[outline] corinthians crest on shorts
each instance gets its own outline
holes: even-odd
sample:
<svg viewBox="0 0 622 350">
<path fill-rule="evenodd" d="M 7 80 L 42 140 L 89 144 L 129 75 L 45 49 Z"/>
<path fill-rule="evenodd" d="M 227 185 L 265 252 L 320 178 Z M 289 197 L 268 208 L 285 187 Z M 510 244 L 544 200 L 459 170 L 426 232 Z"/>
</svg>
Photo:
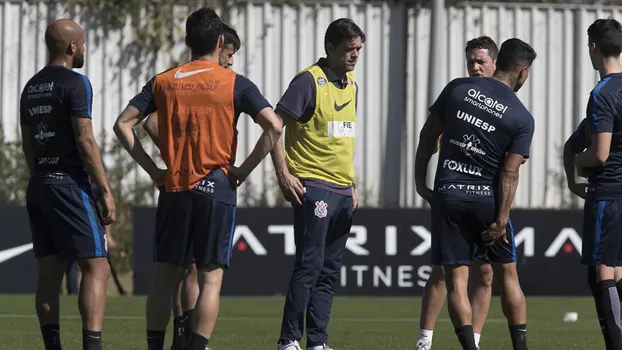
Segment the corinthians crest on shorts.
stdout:
<svg viewBox="0 0 622 350">
<path fill-rule="evenodd" d="M 314 212 L 317 217 L 322 218 L 326 217 L 327 215 L 327 203 L 326 203 L 323 201 L 317 201 L 316 200 L 315 205 L 316 206 Z"/>
</svg>

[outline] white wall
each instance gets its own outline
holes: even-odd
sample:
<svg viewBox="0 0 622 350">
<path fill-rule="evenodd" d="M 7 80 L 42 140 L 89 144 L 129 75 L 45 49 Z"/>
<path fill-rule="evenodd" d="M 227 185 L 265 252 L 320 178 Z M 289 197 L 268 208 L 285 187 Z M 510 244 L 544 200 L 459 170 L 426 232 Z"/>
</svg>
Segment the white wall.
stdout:
<svg viewBox="0 0 622 350">
<path fill-rule="evenodd" d="M 417 207 L 423 205 L 414 190 L 414 157 L 419 129 L 427 115 L 427 96 L 431 18 L 429 9 L 418 10 L 378 3 L 365 5 L 353 4 L 325 6 L 274 7 L 268 4 L 250 4 L 232 10 L 230 22 L 242 39 L 242 48 L 236 56 L 235 70 L 253 80 L 269 100 L 275 105 L 293 75 L 323 55 L 323 34 L 329 23 L 338 17 L 350 17 L 366 31 L 367 42 L 355 73 L 360 89 L 355 163 L 359 188 L 365 188 L 362 204 Z M 587 52 L 587 28 L 596 18 L 611 16 L 622 20 L 618 9 L 581 6 L 533 6 L 490 3 L 484 6 L 449 8 L 447 12 L 446 53 L 442 65 L 444 81 L 465 75 L 464 46 L 467 40 L 480 35 L 489 35 L 500 44 L 509 37 L 518 37 L 530 43 L 538 53 L 530 79 L 518 95 L 536 118 L 536 131 L 532 146 L 532 158 L 521 170 L 521 180 L 515 203 L 517 207 L 560 207 L 560 192 L 551 173 L 562 173 L 560 148 L 584 115 L 586 102 L 599 77 L 591 66 Z M 128 53 L 126 46 L 131 40 L 132 31 L 128 24 L 124 32 L 109 32 L 105 39 L 101 27 L 89 26 L 89 19 L 76 16 L 76 20 L 84 26 L 88 35 L 86 65 L 80 71 L 89 77 L 94 88 L 94 118 L 97 133 L 104 131 L 112 138 L 111 127 L 118 114 L 152 75 L 168 67 L 165 53 L 154 64 L 147 59 L 119 61 Z M 44 5 L 30 6 L 23 2 L 0 1 L 0 64 L 2 71 L 0 82 L 0 110 L 6 138 L 19 138 L 18 111 L 19 94 L 26 81 L 47 62 L 43 36 L 48 20 L 60 17 L 62 13 L 50 11 Z M 251 176 L 243 191 L 252 190 L 258 194 L 268 193 L 267 203 L 274 203 L 273 169 L 269 158 Z M 261 130 L 247 118 L 241 118 L 238 160 L 242 160 L 251 150 Z M 178 36 L 177 52 L 183 49 L 183 36 Z M 180 15 L 189 14 L 187 7 L 179 7 Z"/>
</svg>

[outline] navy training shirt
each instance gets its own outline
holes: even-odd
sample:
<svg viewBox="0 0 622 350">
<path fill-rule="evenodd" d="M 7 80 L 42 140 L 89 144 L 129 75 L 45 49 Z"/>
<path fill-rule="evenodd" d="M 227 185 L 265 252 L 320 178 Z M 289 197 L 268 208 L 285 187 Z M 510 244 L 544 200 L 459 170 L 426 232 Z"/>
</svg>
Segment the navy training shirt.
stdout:
<svg viewBox="0 0 622 350">
<path fill-rule="evenodd" d="M 591 92 L 586 111 L 586 118 L 589 124 L 589 132 L 594 133 L 608 132 L 612 134 L 609 157 L 603 164 L 590 170 L 588 192 L 587 196 L 592 199 L 599 200 L 605 200 L 622 199 L 622 81 L 622 73 L 613 73 L 604 77 Z"/>
<path fill-rule="evenodd" d="M 92 104 L 93 98 L 92 87 L 87 77 L 63 66 L 50 65 L 43 68 L 28 81 L 21 95 L 20 104 L 20 125 L 30 127 L 30 135 L 21 135 L 25 138 L 30 137 L 35 151 L 35 160 L 34 175 L 45 176 L 53 175 L 60 179 L 63 174 L 83 175 L 88 178 L 77 147 L 71 118 L 92 118 Z"/>
<path fill-rule="evenodd" d="M 481 202 L 496 201 L 497 186 L 507 153 L 516 153 L 528 158 L 530 154 L 530 147 L 534 131 L 534 119 L 511 89 L 504 84 L 492 78 L 471 77 L 455 79 L 446 86 L 436 101 L 429 109 L 432 115 L 443 120 L 444 124 L 442 141 L 435 181 L 435 191 L 441 198 Z"/>
</svg>

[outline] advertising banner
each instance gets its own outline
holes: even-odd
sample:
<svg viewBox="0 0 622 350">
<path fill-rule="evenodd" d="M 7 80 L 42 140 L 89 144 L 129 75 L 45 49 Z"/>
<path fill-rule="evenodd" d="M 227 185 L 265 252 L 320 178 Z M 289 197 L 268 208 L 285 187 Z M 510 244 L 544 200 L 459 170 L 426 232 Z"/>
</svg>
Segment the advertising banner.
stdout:
<svg viewBox="0 0 622 350">
<path fill-rule="evenodd" d="M 341 295 L 358 296 L 420 296 L 431 271 L 430 260 L 431 235 L 430 228 L 430 211 L 425 209 L 359 209 L 356 213 L 338 282 L 337 293 Z M 526 295 L 548 295 L 571 296 L 590 295 L 587 283 L 587 268 L 580 264 L 582 211 L 542 210 L 512 210 L 512 223 L 515 230 L 515 236 L 518 271 L 522 287 Z M 295 251 L 292 210 L 287 208 L 239 208 L 237 212 L 237 222 L 234 237 L 231 268 L 226 271 L 223 283 L 222 295 L 282 295 L 286 293 L 290 275 L 294 261 Z M 149 289 L 152 271 L 155 208 L 134 208 L 134 294 L 146 294 Z"/>
</svg>

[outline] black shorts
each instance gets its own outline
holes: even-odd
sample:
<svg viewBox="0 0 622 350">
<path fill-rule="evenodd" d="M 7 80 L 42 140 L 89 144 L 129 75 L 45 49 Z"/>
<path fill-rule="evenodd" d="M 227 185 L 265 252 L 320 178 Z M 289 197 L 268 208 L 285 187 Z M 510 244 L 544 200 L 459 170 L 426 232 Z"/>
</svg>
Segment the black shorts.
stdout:
<svg viewBox="0 0 622 350">
<path fill-rule="evenodd" d="M 68 260 L 107 257 L 107 246 L 104 227 L 101 223 L 99 211 L 93 199 L 90 186 L 87 182 L 82 186 L 75 184 L 53 184 L 42 181 L 35 181 L 31 180 L 28 185 L 26 197 L 27 207 L 32 234 L 34 254 L 38 258 L 58 254 L 61 259 Z"/>
<path fill-rule="evenodd" d="M 497 212 L 495 202 L 471 202 L 455 200 L 445 200 L 435 197 L 431 205 L 432 219 L 432 265 L 470 265 L 473 260 L 498 263 L 508 263 L 516 261 L 516 248 L 514 240 L 514 232 L 510 221 L 506 229 L 506 237 L 509 243 L 504 243 L 502 239 L 498 240 L 490 247 L 485 246 L 480 235 L 496 220 Z"/>
<path fill-rule="evenodd" d="M 173 264 L 181 267 L 186 266 L 193 258 L 199 268 L 210 264 L 220 265 L 228 268 L 230 264 L 234 229 L 235 223 L 236 206 L 218 201 L 195 191 L 169 192 L 161 190 L 158 201 L 158 206 L 156 214 L 156 232 L 154 252 L 154 261 Z"/>
<path fill-rule="evenodd" d="M 582 247 L 582 264 L 591 265 L 622 266 L 622 200 L 603 200 L 599 201 L 588 199 L 584 205 L 584 217 Z"/>
</svg>

